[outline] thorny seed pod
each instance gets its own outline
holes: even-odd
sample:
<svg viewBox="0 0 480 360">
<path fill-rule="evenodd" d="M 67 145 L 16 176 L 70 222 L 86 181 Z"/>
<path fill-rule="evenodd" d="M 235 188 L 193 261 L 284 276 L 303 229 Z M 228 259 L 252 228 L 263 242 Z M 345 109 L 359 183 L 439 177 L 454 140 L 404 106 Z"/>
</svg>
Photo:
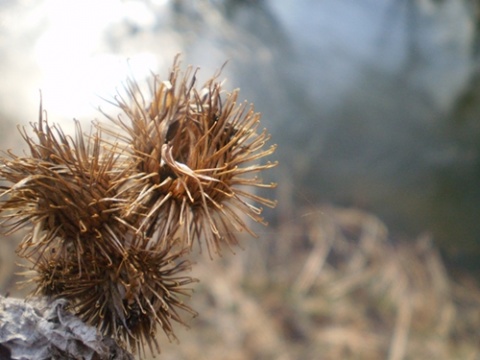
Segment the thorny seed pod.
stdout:
<svg viewBox="0 0 480 360">
<path fill-rule="evenodd" d="M 185 252 L 174 252 L 169 247 L 152 249 L 147 246 L 151 241 L 135 228 L 135 216 L 120 219 L 125 202 L 130 198 L 129 189 L 124 186 L 124 179 L 129 179 L 131 161 L 126 161 L 122 154 L 105 145 L 98 129 L 94 135 L 84 136 L 78 123 L 75 138 L 67 137 L 59 127 L 52 127 L 43 119 L 41 110 L 38 123 L 32 125 L 38 140 L 29 137 L 24 130 L 23 135 L 31 151 L 31 157 L 20 157 L 10 153 L 8 157 L 0 159 L 0 178 L 14 184 L 5 188 L 0 197 L 0 209 L 3 219 L 3 225 L 12 232 L 31 225 L 33 230 L 28 232 L 18 248 L 19 255 L 30 261 L 33 269 L 37 274 L 32 281 L 38 284 L 36 293 L 68 300 L 71 308 L 79 317 L 90 324 L 97 326 L 102 333 L 113 337 L 144 353 L 144 342 L 154 352 L 160 350 L 155 338 L 157 323 L 170 338 L 174 338 L 171 322 L 184 323 L 177 310 L 183 310 L 191 314 L 195 313 L 178 298 L 190 294 L 185 286 L 196 281 L 181 274 L 189 270 L 188 262 L 181 259 Z"/>
<path fill-rule="evenodd" d="M 204 239 L 210 254 L 220 252 L 222 245 L 235 246 L 238 242 L 234 231 L 245 230 L 256 237 L 243 218 L 244 214 L 256 222 L 265 223 L 261 216 L 262 208 L 254 203 L 274 207 L 275 202 L 255 194 L 255 187 L 272 188 L 275 184 L 264 184 L 262 179 L 251 175 L 273 167 L 276 163 L 259 164 L 255 162 L 275 152 L 275 146 L 264 148 L 270 137 L 265 130 L 258 132 L 260 114 L 254 112 L 253 105 L 237 104 L 238 92 L 223 94 L 216 74 L 199 90 L 195 89 L 196 76 L 190 67 L 183 75 L 176 59 L 168 80 L 162 82 L 155 75 L 151 83 L 151 97 L 148 101 L 137 83 L 132 79 L 125 85 L 126 95 L 117 95 L 114 104 L 122 109 L 127 118 L 106 116 L 126 132 L 125 146 L 131 150 L 138 172 L 132 180 L 132 186 L 138 188 L 137 197 L 131 201 L 126 214 L 141 214 L 145 219 L 139 224 L 141 230 L 161 243 L 181 239 L 182 245 L 191 248 L 195 240 Z M 141 209 L 150 209 L 143 213 Z"/>
<path fill-rule="evenodd" d="M 275 207 L 275 202 L 255 194 L 255 188 L 272 188 L 276 184 L 266 184 L 255 174 L 273 167 L 277 163 L 258 164 L 260 160 L 274 152 L 275 146 L 264 148 L 270 137 L 265 130 L 258 131 L 260 117 L 250 105 L 237 103 L 238 91 L 223 94 L 216 75 L 199 90 L 195 89 L 196 77 L 191 68 L 182 75 L 176 58 L 168 80 L 162 82 L 154 75 L 151 85 L 151 99 L 147 101 L 134 79 L 127 82 L 126 97 L 118 96 L 114 104 L 122 109 L 127 118 L 107 116 L 118 126 L 113 130 L 106 126 L 99 126 L 88 136 L 83 134 L 77 122 L 75 137 L 66 136 L 58 126 L 50 126 L 40 110 L 39 122 L 32 124 L 36 139 L 30 137 L 24 129 L 21 133 L 30 149 L 30 156 L 17 156 L 11 153 L 0 159 L 0 179 L 13 185 L 0 187 L 0 215 L 7 230 L 11 232 L 30 227 L 18 250 L 19 255 L 30 261 L 36 274 L 31 281 L 37 284 L 35 293 L 69 300 L 70 309 L 88 323 L 143 354 L 146 343 L 153 352 L 160 350 L 155 337 L 157 327 L 161 327 L 170 339 L 175 338 L 172 322 L 184 323 L 179 313 L 196 314 L 180 300 L 191 292 L 187 286 L 196 280 L 183 275 L 191 267 L 184 258 L 195 242 L 203 239 L 210 253 L 219 253 L 222 245 L 235 246 L 238 242 L 233 230 L 245 230 L 254 235 L 243 215 L 263 224 L 260 205 Z M 113 139 L 101 138 L 105 131 L 111 134 Z"/>
<path fill-rule="evenodd" d="M 139 354 L 145 354 L 145 342 L 152 353 L 161 352 L 156 337 L 157 324 L 163 330 L 170 340 L 176 339 L 171 322 L 176 322 L 186 326 L 180 315 L 179 310 L 195 316 L 195 312 L 179 299 L 190 295 L 190 290 L 186 286 L 197 280 L 181 275 L 190 269 L 189 261 L 181 260 L 183 252 L 172 254 L 167 251 L 148 251 L 132 248 L 124 259 L 113 259 L 116 267 L 110 267 L 103 263 L 105 259 L 87 252 L 84 255 L 93 265 L 80 270 L 75 259 L 63 258 L 53 261 L 43 257 L 39 259 L 36 265 L 37 275 L 32 281 L 37 283 L 36 293 L 68 300 L 70 309 L 86 322 L 97 326 L 102 333 L 112 336 Z"/>
<path fill-rule="evenodd" d="M 23 131 L 24 137 L 31 150 L 31 157 L 21 157 L 10 154 L 9 158 L 0 160 L 0 177 L 14 184 L 2 193 L 2 201 L 0 207 L 4 219 L 3 224 L 13 232 L 27 225 L 33 225 L 33 230 L 26 235 L 19 248 L 20 255 L 29 258 L 35 257 L 51 249 L 55 249 L 55 256 L 61 257 L 75 252 L 80 269 L 84 263 L 82 256 L 87 247 L 94 253 L 99 252 L 108 258 L 112 252 L 122 255 L 125 251 L 122 239 L 129 229 L 126 223 L 118 217 L 121 199 L 116 198 L 119 182 L 127 176 L 128 170 L 121 166 L 118 155 L 110 151 L 103 151 L 99 132 L 85 139 L 77 122 L 75 139 L 68 137 L 57 127 L 50 127 L 47 121 L 42 120 L 41 112 L 39 122 L 33 125 L 34 131 L 38 138 L 38 144 Z"/>
</svg>

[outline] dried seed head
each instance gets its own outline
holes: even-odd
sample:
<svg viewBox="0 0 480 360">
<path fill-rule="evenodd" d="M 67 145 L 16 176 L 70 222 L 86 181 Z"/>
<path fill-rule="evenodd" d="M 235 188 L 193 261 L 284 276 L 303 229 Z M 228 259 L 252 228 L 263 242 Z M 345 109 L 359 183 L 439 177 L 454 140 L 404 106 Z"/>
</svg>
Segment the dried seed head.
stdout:
<svg viewBox="0 0 480 360">
<path fill-rule="evenodd" d="M 4 219 L 3 224 L 13 232 L 27 225 L 33 225 L 33 231 L 29 232 L 20 245 L 20 255 L 31 259 L 45 252 L 55 251 L 55 257 L 61 257 L 74 252 L 82 268 L 82 255 L 88 247 L 92 253 L 99 252 L 104 254 L 115 253 L 123 254 L 125 250 L 119 238 L 125 236 L 127 228 L 125 224 L 118 221 L 118 203 L 122 201 L 116 198 L 118 180 L 126 177 L 127 170 L 117 163 L 118 157 L 115 153 L 103 151 L 99 132 L 85 139 L 77 122 L 76 139 L 69 138 L 57 127 L 52 127 L 41 119 L 33 126 L 39 142 L 23 134 L 31 150 L 31 157 L 20 157 L 10 154 L 9 158 L 0 160 L 0 177 L 14 184 L 3 192 L 0 206 Z"/>
<path fill-rule="evenodd" d="M 275 207 L 275 202 L 255 194 L 255 187 L 272 188 L 276 184 L 266 184 L 254 174 L 273 167 L 276 163 L 257 164 L 259 160 L 275 152 L 275 146 L 265 147 L 270 137 L 265 130 L 258 132 L 260 114 L 254 112 L 253 106 L 237 102 L 238 92 L 223 94 L 216 75 L 199 90 L 195 88 L 195 74 L 190 67 L 183 75 L 176 59 L 168 81 L 160 81 L 155 75 L 151 84 L 151 99 L 147 100 L 140 90 L 140 86 L 131 79 L 126 86 L 126 97 L 119 95 L 116 99 L 116 104 L 128 117 L 109 118 L 127 133 L 124 139 L 136 162 L 135 166 L 141 176 L 137 174 L 132 184 L 139 189 L 137 197 L 130 202 L 131 207 L 126 211 L 143 215 L 144 219 L 138 227 L 161 243 L 181 239 L 182 245 L 190 248 L 196 239 L 204 238 L 209 252 L 219 252 L 222 245 L 237 245 L 236 231 L 245 230 L 254 235 L 242 218 L 244 214 L 258 223 L 264 223 L 261 213 L 263 209 L 257 204 Z"/>
<path fill-rule="evenodd" d="M 104 259 L 87 251 L 83 256 L 92 263 L 91 267 L 80 269 L 75 259 L 66 257 L 52 261 L 45 257 L 40 258 L 34 267 L 38 274 L 33 280 L 37 285 L 36 293 L 68 300 L 70 309 L 83 320 L 98 327 L 102 333 L 111 336 L 140 354 L 145 354 L 145 342 L 152 353 L 161 352 L 156 337 L 157 324 L 163 330 L 170 340 L 175 338 L 172 322 L 177 322 L 186 325 L 180 316 L 180 310 L 196 316 L 194 311 L 181 301 L 181 297 L 191 295 L 187 286 L 196 280 L 184 275 L 190 268 L 188 261 L 182 260 L 183 253 L 170 254 L 166 251 L 147 251 L 131 248 L 126 257 L 113 259 L 115 267 L 107 266 Z"/>
<path fill-rule="evenodd" d="M 181 259 L 185 252 L 175 252 L 169 247 L 151 249 L 149 245 L 153 242 L 135 227 L 136 215 L 121 219 L 126 202 L 131 198 L 130 189 L 125 186 L 125 179 L 131 179 L 131 161 L 102 140 L 100 130 L 89 136 L 84 136 L 78 123 L 75 138 L 66 137 L 59 127 L 52 127 L 40 117 L 39 123 L 33 125 L 36 141 L 22 132 L 31 152 L 30 156 L 21 157 L 11 154 L 0 161 L 0 177 L 14 185 L 5 188 L 1 196 L 0 208 L 4 225 L 12 232 L 27 226 L 33 226 L 19 246 L 19 255 L 30 261 L 36 274 L 32 281 L 37 283 L 36 293 L 68 300 L 71 308 L 81 319 L 98 327 L 104 334 L 109 335 L 143 353 L 145 342 L 154 353 L 160 350 L 155 338 L 157 323 L 170 338 L 174 338 L 172 322 L 184 323 L 180 317 L 179 309 L 194 314 L 192 310 L 180 301 L 179 296 L 188 295 L 187 285 L 195 281 L 182 274 L 189 269 L 189 263 Z"/>
<path fill-rule="evenodd" d="M 11 153 L 0 159 L 0 179 L 13 185 L 0 187 L 0 216 L 10 233 L 31 225 L 30 230 L 18 248 L 19 254 L 31 262 L 36 275 L 31 281 L 37 284 L 36 293 L 68 300 L 72 310 L 85 321 L 98 327 L 102 331 L 143 354 L 145 343 L 153 352 L 160 351 L 155 336 L 157 327 L 161 327 L 170 339 L 175 338 L 172 322 L 184 323 L 179 313 L 196 314 L 180 300 L 190 293 L 188 286 L 195 280 L 183 274 L 191 267 L 184 258 L 195 242 L 206 243 L 209 253 L 219 253 L 223 245 L 234 246 L 238 244 L 235 231 L 245 230 L 253 235 L 244 217 L 264 224 L 261 205 L 275 207 L 275 202 L 255 194 L 256 188 L 272 188 L 276 184 L 265 184 L 257 174 L 276 165 L 269 162 L 261 164 L 261 160 L 274 152 L 275 146 L 265 147 L 270 137 L 265 130 L 258 131 L 260 116 L 246 103 L 237 103 L 238 91 L 223 94 L 216 75 L 199 90 L 195 89 L 196 77 L 191 68 L 182 74 L 176 59 L 169 79 L 161 82 L 155 75 L 151 84 L 151 99 L 146 100 L 135 80 L 127 82 L 125 98 L 118 94 L 115 104 L 127 115 L 111 119 L 117 126 L 115 130 L 98 125 L 90 135 L 84 135 L 78 122 L 74 138 L 65 135 L 59 127 L 49 125 L 40 108 L 39 121 L 32 125 L 35 138 L 30 137 L 24 129 L 21 133 L 30 149 L 30 156 L 17 156 Z M 101 138 L 107 131 L 114 139 Z"/>
</svg>

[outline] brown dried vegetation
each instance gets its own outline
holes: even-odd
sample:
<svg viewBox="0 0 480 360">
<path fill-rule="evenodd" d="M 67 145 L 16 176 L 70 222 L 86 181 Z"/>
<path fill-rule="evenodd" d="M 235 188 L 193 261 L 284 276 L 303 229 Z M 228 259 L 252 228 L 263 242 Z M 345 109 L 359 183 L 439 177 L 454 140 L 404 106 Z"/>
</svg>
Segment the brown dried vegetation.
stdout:
<svg viewBox="0 0 480 360">
<path fill-rule="evenodd" d="M 203 280 L 195 294 L 195 307 L 203 315 L 192 322 L 196 332 L 181 331 L 182 346 L 166 345 L 163 353 L 167 359 L 223 359 L 228 360 L 273 359 L 293 360 L 300 359 L 387 359 L 391 360 L 410 359 L 478 359 L 480 355 L 479 331 L 480 327 L 480 285 L 467 274 L 457 275 L 455 280 L 445 267 L 433 239 L 426 234 L 414 239 L 395 239 L 382 221 L 373 215 L 358 209 L 326 205 L 297 209 L 300 216 L 292 216 L 262 234 L 262 241 L 252 244 L 236 256 L 225 259 L 223 264 L 199 262 L 196 272 Z"/>
<path fill-rule="evenodd" d="M 11 233 L 26 227 L 30 229 L 18 248 L 18 254 L 30 262 L 36 275 L 31 279 L 37 286 L 35 293 L 68 300 L 73 311 L 85 321 L 98 327 L 104 334 L 109 335 L 144 354 L 145 343 L 153 353 L 161 351 L 155 335 L 158 324 L 170 339 L 175 338 L 172 322 L 184 323 L 180 312 L 196 315 L 181 299 L 190 294 L 189 286 L 194 280 L 184 274 L 191 267 L 186 257 L 195 243 L 205 241 L 209 254 L 220 253 L 223 246 L 237 246 L 236 232 L 244 230 L 255 236 L 242 217 L 246 216 L 263 224 L 260 205 L 273 207 L 276 203 L 256 195 L 245 187 L 275 187 L 252 174 L 271 168 L 275 163 L 257 164 L 259 160 L 273 153 L 276 147 L 264 148 L 269 136 L 266 131 L 258 132 L 260 115 L 254 112 L 253 107 L 237 103 L 238 92 L 223 94 L 216 75 L 199 90 L 195 88 L 195 73 L 190 69 L 183 75 L 176 59 L 168 80 L 160 81 L 157 76 L 152 76 L 151 99 L 147 100 L 134 80 L 128 80 L 123 97 L 120 93 L 112 102 L 124 112 L 118 117 L 107 116 L 115 126 L 98 123 L 88 136 L 83 133 L 78 122 L 74 137 L 68 136 L 57 126 L 50 125 L 41 108 L 38 122 L 32 125 L 35 138 L 22 129 L 22 134 L 30 150 L 29 156 L 17 156 L 10 152 L 0 160 L 0 178 L 10 184 L 2 188 L 0 209 L 4 227 Z"/>
</svg>

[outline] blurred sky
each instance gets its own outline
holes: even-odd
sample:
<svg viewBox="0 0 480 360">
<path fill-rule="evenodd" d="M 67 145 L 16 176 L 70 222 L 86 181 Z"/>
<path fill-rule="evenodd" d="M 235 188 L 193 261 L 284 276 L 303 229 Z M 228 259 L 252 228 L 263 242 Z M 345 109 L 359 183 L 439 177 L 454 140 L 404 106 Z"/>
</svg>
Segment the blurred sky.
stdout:
<svg viewBox="0 0 480 360">
<path fill-rule="evenodd" d="M 398 228 L 436 229 L 440 223 L 453 222 L 447 211 L 432 215 L 438 207 L 436 173 L 461 165 L 468 170 L 476 165 L 479 159 L 448 133 L 448 115 L 459 97 L 468 86 L 475 67 L 474 54 L 475 28 L 470 9 L 461 0 L 264 0 L 211 0 L 122 0 L 5 0 L 0 3 L 0 63 L 2 70 L 0 85 L 0 113 L 5 122 L 25 124 L 37 120 L 40 88 L 50 120 L 68 129 L 74 117 L 86 123 L 101 116 L 96 108 L 105 104 L 99 97 L 110 98 L 130 72 L 139 80 L 155 71 L 165 77 L 175 54 L 182 53 L 183 64 L 200 66 L 200 82 L 213 74 L 228 60 L 223 73 L 227 89 L 241 87 L 241 97 L 254 102 L 279 146 L 277 156 L 282 161 L 276 176 L 282 178 L 287 195 L 281 195 L 288 207 L 299 198 L 308 202 L 335 202 L 340 204 L 361 206 L 378 213 Z M 2 124 L 4 148 L 18 145 L 15 126 Z M 477 238 L 480 231 L 473 218 L 464 227 Z M 461 195 L 476 201 L 480 195 L 467 192 Z M 471 203 L 459 217 L 471 216 Z M 457 203 L 445 203 L 445 208 L 456 207 Z"/>
<path fill-rule="evenodd" d="M 124 80 L 128 71 L 125 60 L 129 59 L 129 67 L 138 76 L 148 75 L 149 71 L 165 71 L 171 62 L 172 54 L 183 52 L 187 62 L 213 69 L 225 60 L 245 62 L 245 57 L 253 56 L 267 63 L 280 63 L 288 59 L 288 54 L 294 52 L 296 63 L 289 72 L 312 92 L 311 96 L 333 108 L 341 101 L 341 93 L 353 88 L 366 64 L 390 73 L 401 73 L 411 60 L 413 46 L 418 56 L 423 58 L 423 66 L 416 65 L 410 80 L 420 88 L 427 88 L 434 102 L 440 107 L 448 107 L 467 79 L 474 26 L 468 20 L 467 10 L 461 1 L 444 1 L 441 7 L 432 1 L 383 0 L 343 1 L 329 0 L 246 1 L 6 0 L 0 4 L 1 46 L 4 77 L 1 88 L 2 107 L 8 114 L 15 115 L 19 107 L 38 103 L 38 89 L 42 89 L 49 111 L 67 118 L 93 113 L 91 106 L 99 102 L 95 95 L 108 95 Z M 277 57 L 278 50 L 286 55 L 287 59 Z"/>
</svg>

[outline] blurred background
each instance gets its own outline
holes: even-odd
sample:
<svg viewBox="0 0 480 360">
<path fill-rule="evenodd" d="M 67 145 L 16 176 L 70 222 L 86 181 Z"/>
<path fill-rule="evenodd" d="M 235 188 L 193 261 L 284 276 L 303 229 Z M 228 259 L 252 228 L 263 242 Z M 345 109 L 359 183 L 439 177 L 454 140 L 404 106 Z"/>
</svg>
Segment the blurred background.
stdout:
<svg viewBox="0 0 480 360">
<path fill-rule="evenodd" d="M 480 359 L 480 137 L 479 4 L 473 0 L 120 0 L 0 0 L 0 149 L 26 150 L 15 126 L 24 126 L 38 118 L 40 91 L 51 122 L 60 123 L 67 133 L 76 118 L 86 125 L 102 116 L 98 110 L 130 73 L 140 80 L 155 72 L 166 78 L 174 56 L 180 52 L 183 65 L 199 66 L 199 84 L 206 80 L 228 61 L 222 73 L 226 89 L 241 88 L 240 97 L 254 103 L 278 148 L 275 156 L 281 164 L 264 177 L 279 184 L 268 196 L 278 198 L 278 207 L 265 213 L 271 226 L 257 229 L 259 239 L 244 238 L 244 250 L 212 262 L 201 255 L 191 273 L 201 281 L 189 302 L 201 315 L 189 322 L 191 330 L 178 329 L 179 345 L 162 338 L 164 359 L 454 359 Z M 0 241 L 0 291 L 22 296 L 16 285 L 15 238 Z"/>
</svg>

